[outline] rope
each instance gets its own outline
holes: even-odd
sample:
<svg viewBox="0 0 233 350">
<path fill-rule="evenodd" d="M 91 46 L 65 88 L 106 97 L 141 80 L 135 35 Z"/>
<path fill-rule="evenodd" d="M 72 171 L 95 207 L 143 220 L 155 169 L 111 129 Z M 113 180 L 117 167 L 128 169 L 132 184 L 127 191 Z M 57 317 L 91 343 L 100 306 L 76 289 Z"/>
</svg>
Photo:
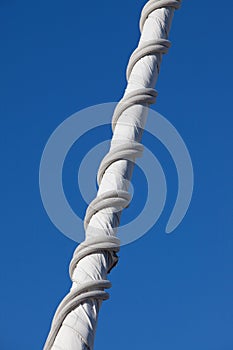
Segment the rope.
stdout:
<svg viewBox="0 0 233 350">
<path fill-rule="evenodd" d="M 112 284 L 107 280 L 101 279 L 97 281 L 92 281 L 85 283 L 73 290 L 63 299 L 56 312 L 52 322 L 51 329 L 43 350 L 51 350 L 60 329 L 66 317 L 81 304 L 88 300 L 93 299 L 102 301 L 108 299 L 109 295 L 104 290 L 110 288 Z M 108 273 L 117 264 L 118 258 L 116 254 L 119 250 L 120 242 L 116 237 L 103 235 L 98 237 L 87 238 L 83 243 L 78 246 L 74 253 L 73 258 L 70 264 L 70 277 L 75 283 L 74 274 L 75 270 L 79 262 L 87 256 L 106 252 L 110 257 L 109 261 Z M 114 212 L 119 213 L 130 204 L 130 196 L 128 192 L 123 190 L 119 191 L 111 190 L 98 195 L 90 204 L 87 209 L 84 221 L 84 227 L 87 232 L 91 220 L 94 215 L 104 209 L 114 209 Z M 139 143 L 135 141 L 128 142 L 124 140 L 124 143 L 111 149 L 101 162 L 97 177 L 99 187 L 107 169 L 114 163 L 119 160 L 127 160 L 134 163 L 136 158 L 142 155 L 143 150 L 143 146 Z M 119 119 L 126 110 L 135 105 L 140 105 L 144 107 L 148 107 L 155 102 L 157 93 L 154 89 L 145 87 L 126 94 L 118 104 L 114 112 L 112 120 L 112 130 L 115 131 Z M 133 53 L 130 58 L 127 69 L 127 81 L 129 81 L 133 70 L 136 64 L 140 62 L 143 58 L 149 55 L 159 55 L 167 53 L 171 43 L 166 39 L 162 38 L 155 40 L 150 40 L 139 44 L 139 46 Z M 146 21 L 153 12 L 159 9 L 166 7 L 170 9 L 179 9 L 181 2 L 180 0 L 150 0 L 144 7 L 141 14 L 140 25 L 141 34 Z M 88 349 L 92 347 L 89 344 L 85 343 Z M 159 65 L 157 62 L 157 68 L 159 73 Z"/>
<path fill-rule="evenodd" d="M 71 291 L 63 300 L 58 307 L 53 319 L 50 332 L 43 350 L 51 349 L 61 326 L 67 315 L 73 310 L 80 304 L 91 298 L 102 300 L 107 300 L 110 295 L 103 290 L 111 287 L 111 283 L 107 280 L 99 280 L 85 283 L 81 286 L 75 290 Z M 87 240 L 78 246 L 74 253 L 73 258 L 70 264 L 70 277 L 73 281 L 73 273 L 79 261 L 86 256 L 106 250 L 115 253 L 119 251 L 119 247 L 120 243 L 118 239 L 114 237 L 99 237 L 98 239 L 92 240 L 91 239 Z M 113 262 L 110 268 L 111 269 L 117 264 L 118 258 L 116 254 L 113 254 L 114 257 Z"/>
</svg>

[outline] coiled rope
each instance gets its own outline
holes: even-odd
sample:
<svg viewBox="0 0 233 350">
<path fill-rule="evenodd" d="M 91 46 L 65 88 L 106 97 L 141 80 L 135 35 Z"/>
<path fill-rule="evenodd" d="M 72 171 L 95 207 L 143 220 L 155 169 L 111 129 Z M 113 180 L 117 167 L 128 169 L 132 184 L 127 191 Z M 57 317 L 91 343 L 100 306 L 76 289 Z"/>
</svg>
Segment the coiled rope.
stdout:
<svg viewBox="0 0 233 350">
<path fill-rule="evenodd" d="M 107 280 L 102 279 L 95 281 L 93 280 L 83 284 L 70 292 L 63 300 L 56 311 L 47 340 L 43 350 L 51 350 L 60 329 L 66 317 L 81 304 L 90 299 L 105 300 L 110 296 L 104 290 L 110 288 L 112 284 Z M 108 272 L 117 264 L 118 258 L 116 254 L 119 250 L 120 246 L 120 240 L 113 236 L 101 235 L 97 237 L 87 238 L 83 243 L 78 246 L 74 253 L 73 258 L 70 264 L 70 277 L 74 283 L 74 272 L 78 264 L 83 258 L 93 254 L 106 252 L 110 255 Z M 94 214 L 104 209 L 115 208 L 115 212 L 120 212 L 130 204 L 130 196 L 128 192 L 124 190 L 110 190 L 98 195 L 90 204 L 87 209 L 84 221 L 84 227 L 86 231 Z M 97 177 L 99 187 L 106 171 L 110 165 L 120 160 L 127 160 L 134 163 L 136 158 L 142 155 L 143 147 L 138 141 L 125 142 L 111 149 L 101 162 Z M 155 102 L 157 94 L 154 88 L 146 88 L 137 89 L 129 93 L 126 93 L 115 109 L 112 121 L 112 127 L 113 133 L 120 117 L 128 109 L 132 106 L 139 105 L 144 107 L 148 107 Z M 129 81 L 132 72 L 135 66 L 144 57 L 150 55 L 159 55 L 167 53 L 171 43 L 166 39 L 162 38 L 155 40 L 151 40 L 141 43 L 131 56 L 127 68 L 127 81 Z M 146 21 L 153 12 L 164 7 L 175 9 L 180 8 L 181 0 L 150 0 L 144 7 L 141 14 L 140 25 L 141 34 Z M 91 350 L 91 345 L 85 342 L 85 346 Z M 159 73 L 159 63 L 157 63 L 157 69 Z"/>
</svg>

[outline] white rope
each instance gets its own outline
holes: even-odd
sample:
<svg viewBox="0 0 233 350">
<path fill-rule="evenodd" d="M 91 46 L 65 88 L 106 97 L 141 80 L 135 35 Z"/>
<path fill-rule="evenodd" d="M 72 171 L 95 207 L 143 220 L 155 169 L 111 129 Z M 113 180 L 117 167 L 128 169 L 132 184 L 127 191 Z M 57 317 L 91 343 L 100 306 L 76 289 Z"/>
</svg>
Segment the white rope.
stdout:
<svg viewBox="0 0 233 350">
<path fill-rule="evenodd" d="M 73 282 L 72 290 L 62 301 L 55 314 L 44 350 L 58 349 L 69 350 L 93 349 L 94 339 L 98 314 L 102 300 L 106 300 L 110 296 L 103 290 L 112 286 L 106 277 L 118 260 L 116 253 L 119 251 L 120 241 L 115 237 L 122 210 L 130 204 L 130 197 L 128 191 L 128 185 L 132 175 L 135 159 L 142 155 L 143 147 L 140 142 L 147 115 L 147 107 L 155 101 L 157 93 L 153 88 L 158 76 L 162 55 L 168 51 L 170 43 L 167 39 L 174 11 L 180 6 L 180 0 L 150 0 L 143 8 L 140 21 L 141 38 L 138 47 L 131 56 L 127 69 L 127 75 L 128 85 L 124 96 L 115 109 L 112 121 L 113 136 L 110 150 L 101 163 L 97 177 L 99 188 L 97 197 L 92 201 L 87 210 L 84 222 L 86 233 L 86 239 L 75 251 L 70 266 L 70 276 Z"/>
</svg>

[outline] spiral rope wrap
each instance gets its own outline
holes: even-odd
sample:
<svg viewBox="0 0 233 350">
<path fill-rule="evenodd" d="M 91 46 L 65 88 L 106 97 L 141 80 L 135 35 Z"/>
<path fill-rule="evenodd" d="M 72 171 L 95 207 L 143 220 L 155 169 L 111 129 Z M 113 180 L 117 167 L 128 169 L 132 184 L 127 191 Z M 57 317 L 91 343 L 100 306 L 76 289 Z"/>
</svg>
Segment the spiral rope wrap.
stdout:
<svg viewBox="0 0 233 350">
<path fill-rule="evenodd" d="M 57 335 L 67 315 L 81 304 L 91 298 L 100 300 L 101 301 L 109 298 L 108 293 L 103 290 L 111 287 L 111 283 L 107 280 L 102 280 L 94 281 L 83 284 L 70 292 L 63 300 L 56 311 L 47 340 L 43 350 L 51 350 Z M 80 260 L 89 255 L 104 252 L 108 252 L 111 257 L 111 261 L 108 272 L 117 264 L 118 258 L 116 254 L 119 250 L 120 246 L 120 241 L 116 237 L 110 236 L 102 235 L 97 238 L 88 238 L 76 248 L 70 266 L 70 278 L 74 283 L 74 271 Z M 120 212 L 130 204 L 130 196 L 128 191 L 108 191 L 98 196 L 92 201 L 87 209 L 84 221 L 84 228 L 87 229 L 92 217 L 100 210 L 110 208 L 115 208 L 115 212 Z M 125 141 L 122 145 L 114 147 L 104 158 L 101 163 L 98 171 L 97 180 L 99 186 L 103 177 L 109 166 L 115 162 L 122 159 L 134 162 L 136 158 L 141 156 L 143 151 L 143 146 L 137 142 L 129 142 Z M 114 112 L 112 120 L 112 130 L 114 131 L 120 117 L 129 107 L 136 105 L 140 105 L 148 107 L 156 101 L 157 92 L 152 88 L 142 88 L 126 94 L 118 104 Z M 128 82 L 134 67 L 142 58 L 148 55 L 167 54 L 171 42 L 165 39 L 143 42 L 133 53 L 130 58 L 127 69 L 127 80 Z M 155 10 L 167 7 L 178 9 L 181 4 L 181 0 L 149 0 L 141 12 L 140 27 L 141 33 L 147 19 Z"/>
<path fill-rule="evenodd" d="M 99 280 L 85 283 L 80 286 L 76 289 L 67 294 L 58 307 L 54 316 L 52 323 L 50 332 L 43 350 L 48 350 L 52 348 L 53 345 L 60 328 L 67 315 L 77 307 L 77 306 L 91 298 L 102 300 L 106 300 L 109 298 L 109 294 L 103 289 L 107 289 L 111 287 L 110 281 L 106 280 Z M 107 250 L 113 255 L 112 263 L 110 267 L 109 271 L 118 263 L 118 258 L 116 254 L 119 250 L 120 245 L 120 241 L 115 237 L 110 236 L 106 237 L 105 236 L 92 239 L 88 239 L 79 245 L 75 251 L 72 259 L 70 265 L 69 272 L 71 280 L 74 282 L 73 275 L 75 269 L 79 261 L 85 257 L 92 254 L 102 252 L 103 250 Z"/>
</svg>

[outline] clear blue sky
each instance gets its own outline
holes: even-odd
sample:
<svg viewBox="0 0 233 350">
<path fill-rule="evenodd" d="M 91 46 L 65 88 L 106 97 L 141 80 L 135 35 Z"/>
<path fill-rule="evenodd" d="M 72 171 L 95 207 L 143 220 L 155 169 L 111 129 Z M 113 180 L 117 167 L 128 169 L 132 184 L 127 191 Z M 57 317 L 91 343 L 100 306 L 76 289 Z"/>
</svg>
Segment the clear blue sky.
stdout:
<svg viewBox="0 0 233 350">
<path fill-rule="evenodd" d="M 225 0 L 223 8 L 220 3 L 207 0 L 203 2 L 184 1 L 181 10 L 176 12 L 170 38 L 173 44 L 169 54 L 164 58 L 157 88 L 159 95 L 155 108 L 176 126 L 188 146 L 193 161 L 195 176 L 195 189 L 191 206 L 182 224 L 170 236 L 163 233 L 174 202 L 177 188 L 174 165 L 161 144 L 153 146 L 166 172 L 168 184 L 168 196 L 166 208 L 156 226 L 141 239 L 121 249 L 119 264 L 109 277 L 113 284 L 110 301 L 104 302 L 99 320 L 95 349 L 140 349 L 144 348 L 164 350 L 233 350 L 233 254 L 232 219 L 233 205 L 232 126 L 232 82 L 233 76 L 232 15 L 233 3 Z M 125 69 L 128 58 L 138 40 L 138 18 L 144 1 L 49 1 L 1 0 L 0 4 L 1 68 L 0 92 L 1 100 L 1 232 L 0 345 L 1 350 L 30 349 L 37 350 L 42 349 L 55 308 L 69 288 L 68 265 L 76 244 L 61 234 L 50 221 L 42 205 L 38 183 L 39 163 L 44 146 L 53 130 L 66 118 L 78 110 L 95 104 L 120 100 L 125 84 Z M 77 162 L 74 151 L 64 178 L 71 202 L 78 206 L 75 172 Z M 137 175 L 134 180 L 137 188 Z"/>
</svg>

